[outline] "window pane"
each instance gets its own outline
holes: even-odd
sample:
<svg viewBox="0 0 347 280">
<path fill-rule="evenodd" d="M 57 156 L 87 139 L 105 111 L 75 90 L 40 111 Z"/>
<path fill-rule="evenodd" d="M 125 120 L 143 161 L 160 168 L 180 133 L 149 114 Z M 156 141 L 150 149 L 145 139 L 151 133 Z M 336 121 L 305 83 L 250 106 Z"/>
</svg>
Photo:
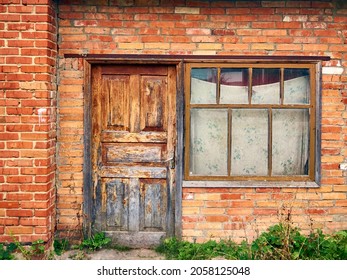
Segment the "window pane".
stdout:
<svg viewBox="0 0 347 280">
<path fill-rule="evenodd" d="M 310 87 L 309 70 L 307 69 L 284 69 L 284 104 L 309 104 L 310 91 Z"/>
<path fill-rule="evenodd" d="M 280 100 L 280 69 L 267 69 L 269 68 L 262 69 L 254 68 L 252 78 L 252 101 L 251 99 L 252 104 L 279 104 Z"/>
<path fill-rule="evenodd" d="M 232 112 L 231 142 L 232 147 L 231 162 L 231 175 L 268 175 L 268 111 L 265 109 L 233 109 Z"/>
<path fill-rule="evenodd" d="M 273 130 L 272 155 L 273 153 L 272 171 L 273 175 L 308 175 L 309 149 L 309 109 L 273 109 L 273 125 L 272 123 Z"/>
<path fill-rule="evenodd" d="M 190 175 L 216 175 L 214 176 L 223 175 L 227 175 L 227 161 L 228 147 L 227 143 L 228 133 L 228 110 L 222 109 L 191 109 L 190 150 Z"/>
<path fill-rule="evenodd" d="M 235 67 L 230 69 L 222 69 L 220 79 L 220 104 L 248 104 L 248 79 L 249 75 L 248 74 L 248 69 L 244 68 L 236 69 Z"/>
<path fill-rule="evenodd" d="M 191 104 L 216 104 L 217 80 L 217 68 L 193 68 L 191 71 Z"/>
</svg>

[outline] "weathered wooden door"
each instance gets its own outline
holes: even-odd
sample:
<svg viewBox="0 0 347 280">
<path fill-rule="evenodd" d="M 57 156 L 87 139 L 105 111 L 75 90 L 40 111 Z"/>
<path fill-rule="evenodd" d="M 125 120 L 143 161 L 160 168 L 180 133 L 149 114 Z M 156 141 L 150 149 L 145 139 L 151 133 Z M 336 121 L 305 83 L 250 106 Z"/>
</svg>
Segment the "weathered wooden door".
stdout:
<svg viewBox="0 0 347 280">
<path fill-rule="evenodd" d="M 97 65 L 92 70 L 92 148 L 93 208 L 93 228 L 97 231 L 105 231 L 116 243 L 134 247 L 147 247 L 158 243 L 162 237 L 174 234 L 174 196 L 175 152 L 176 134 L 175 130 L 176 118 L 176 71 L 174 66 L 152 65 Z"/>
</svg>

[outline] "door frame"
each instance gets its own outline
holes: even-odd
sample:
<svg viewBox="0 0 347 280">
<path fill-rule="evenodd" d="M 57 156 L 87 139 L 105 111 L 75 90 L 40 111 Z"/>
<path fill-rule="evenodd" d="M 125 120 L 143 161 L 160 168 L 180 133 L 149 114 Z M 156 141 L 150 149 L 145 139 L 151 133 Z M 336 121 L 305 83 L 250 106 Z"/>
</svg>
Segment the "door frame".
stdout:
<svg viewBox="0 0 347 280">
<path fill-rule="evenodd" d="M 131 58 L 128 59 L 124 58 L 100 59 L 96 58 L 92 59 L 84 59 L 84 86 L 83 90 L 84 106 L 84 135 L 83 139 L 84 147 L 84 156 L 83 161 L 84 165 L 83 172 L 83 234 L 85 238 L 91 237 L 92 233 L 92 223 L 95 218 L 93 215 L 93 192 L 92 169 L 91 148 L 92 150 L 92 90 L 91 77 L 93 64 L 109 64 L 156 65 L 160 64 L 176 67 L 176 130 L 175 165 L 176 169 L 175 180 L 176 184 L 174 198 L 173 196 L 175 209 L 173 230 L 176 237 L 181 239 L 182 233 L 182 191 L 184 163 L 184 99 L 184 86 L 183 59 L 156 59 L 152 56 L 145 57 L 142 55 L 137 59 Z"/>
</svg>

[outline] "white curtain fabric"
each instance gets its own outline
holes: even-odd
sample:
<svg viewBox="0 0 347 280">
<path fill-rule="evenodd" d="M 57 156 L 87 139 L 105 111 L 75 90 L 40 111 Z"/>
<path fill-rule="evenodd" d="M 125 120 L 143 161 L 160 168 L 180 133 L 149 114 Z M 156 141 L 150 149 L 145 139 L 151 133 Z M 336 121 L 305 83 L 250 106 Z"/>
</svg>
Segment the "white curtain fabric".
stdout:
<svg viewBox="0 0 347 280">
<path fill-rule="evenodd" d="M 216 83 L 209 82 L 193 78 L 192 77 L 191 82 L 191 104 L 216 104 L 216 93 L 217 87 Z"/>
<path fill-rule="evenodd" d="M 230 175 L 235 176 L 271 176 L 302 175 L 307 174 L 309 155 L 309 109 L 272 109 L 272 174 L 268 174 L 268 141 L 269 113 L 268 109 L 231 109 L 231 124 L 228 123 L 228 109 L 198 109 L 194 107 L 191 111 L 190 146 L 190 174 L 204 176 L 228 176 L 227 163 L 228 153 L 230 153 L 231 161 Z M 309 104 L 309 78 L 305 76 L 289 80 L 284 82 L 284 104 Z M 192 78 L 191 83 L 191 104 L 216 104 L 216 84 Z M 267 84 L 269 85 L 253 86 L 252 91 L 252 104 L 279 104 L 280 98 L 280 83 Z M 248 104 L 248 87 L 242 86 L 234 86 L 220 85 L 220 104 Z M 228 151 L 228 132 L 229 128 L 231 133 L 231 151 Z"/>
<path fill-rule="evenodd" d="M 303 175 L 307 173 L 309 152 L 309 113 L 308 109 L 277 109 L 273 111 L 273 134 L 272 151 L 273 155 L 272 170 L 273 175 Z"/>
<path fill-rule="evenodd" d="M 236 176 L 251 175 L 264 176 L 268 175 L 268 109 L 232 109 L 231 134 L 231 174 Z"/>
<path fill-rule="evenodd" d="M 227 141 L 228 137 L 228 130 L 227 126 L 228 114 L 228 110 L 222 109 L 191 109 L 191 127 L 190 134 L 191 132 L 190 159 L 190 175 L 197 175 L 224 176 L 228 175 L 227 167 L 228 149 L 228 145 Z"/>
</svg>

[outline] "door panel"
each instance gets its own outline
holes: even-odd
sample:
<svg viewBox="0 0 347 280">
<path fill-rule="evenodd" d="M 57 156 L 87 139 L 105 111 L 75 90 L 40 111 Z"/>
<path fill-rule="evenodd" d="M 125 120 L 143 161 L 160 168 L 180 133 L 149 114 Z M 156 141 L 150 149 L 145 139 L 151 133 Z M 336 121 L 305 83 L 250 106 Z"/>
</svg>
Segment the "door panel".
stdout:
<svg viewBox="0 0 347 280">
<path fill-rule="evenodd" d="M 166 89 L 167 77 L 153 76 L 145 76 L 141 78 L 141 121 L 140 119 L 141 127 L 141 131 L 166 131 L 166 104 L 167 96 Z"/>
<path fill-rule="evenodd" d="M 143 231 L 166 231 L 166 225 L 165 214 L 167 210 L 167 191 L 166 180 L 140 180 L 140 200 L 141 198 L 140 207 L 140 229 Z"/>
<path fill-rule="evenodd" d="M 106 96 L 108 101 L 107 104 L 107 108 L 104 112 L 109 112 L 107 121 L 108 127 L 114 130 L 129 130 L 129 97 L 130 93 L 129 80 L 129 76 L 111 76 L 109 77 L 105 77 L 104 83 Z"/>
<path fill-rule="evenodd" d="M 104 164 L 108 164 L 124 162 L 135 162 L 140 163 L 163 162 L 167 157 L 166 148 L 166 144 L 150 144 L 144 145 L 141 143 L 121 143 L 113 144 L 107 143 L 103 145 L 103 160 Z"/>
<path fill-rule="evenodd" d="M 106 204 L 106 223 L 107 221 L 106 227 L 110 230 L 119 231 L 128 231 L 129 201 L 128 202 L 129 192 L 129 179 L 112 179 L 104 182 L 106 189 L 105 206 Z"/>
<path fill-rule="evenodd" d="M 160 243 L 160 238 L 174 234 L 174 204 L 171 198 L 175 188 L 174 183 L 174 160 L 176 140 L 175 122 L 176 118 L 176 75 L 175 68 L 171 66 L 153 65 L 99 65 L 92 68 L 92 156 L 94 196 L 94 205 L 93 218 L 95 231 L 105 231 L 116 243 L 136 247 L 147 247 Z"/>
<path fill-rule="evenodd" d="M 167 169 L 167 167 L 149 167 L 145 166 L 141 167 L 135 166 L 111 166 L 109 167 L 104 167 L 100 168 L 99 174 L 101 177 L 110 178 L 163 178 L 167 178 L 168 174 Z"/>
</svg>

